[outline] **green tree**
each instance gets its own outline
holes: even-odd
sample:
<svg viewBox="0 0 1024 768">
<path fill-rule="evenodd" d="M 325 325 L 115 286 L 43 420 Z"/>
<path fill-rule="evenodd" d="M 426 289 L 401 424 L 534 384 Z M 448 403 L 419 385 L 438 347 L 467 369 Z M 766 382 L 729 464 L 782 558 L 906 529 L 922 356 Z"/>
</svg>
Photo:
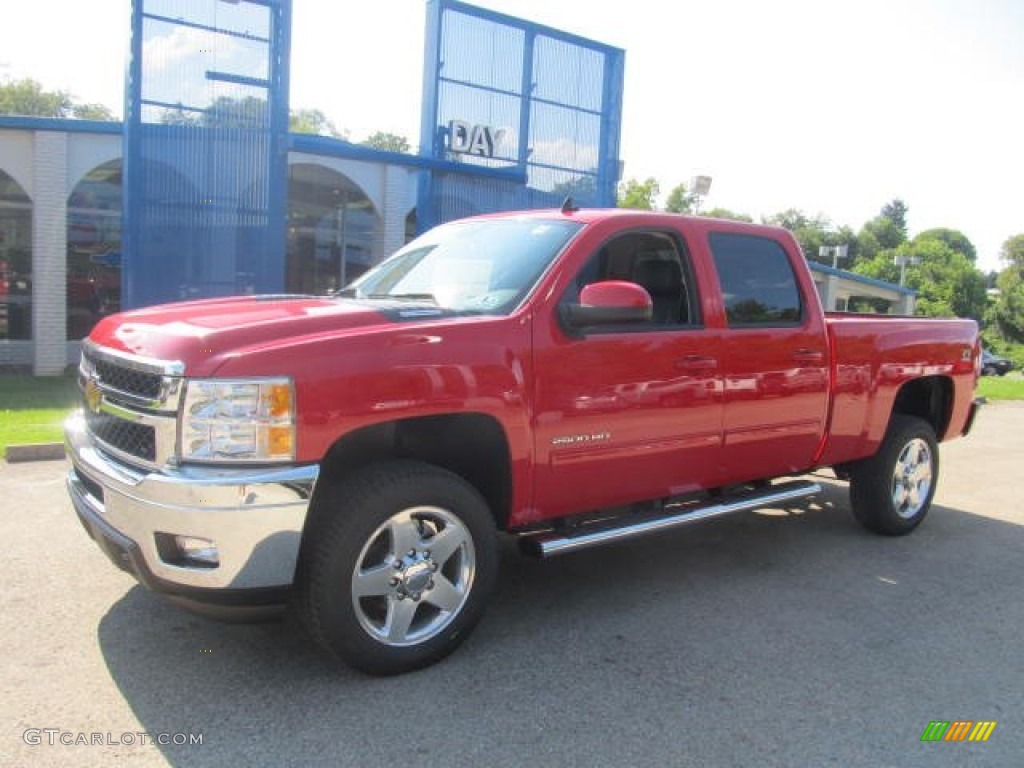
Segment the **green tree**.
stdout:
<svg viewBox="0 0 1024 768">
<path fill-rule="evenodd" d="M 1008 268 L 1001 273 L 997 282 L 999 293 L 994 305 L 992 314 L 999 336 L 1007 340 L 1017 343 L 1024 343 L 1024 278 L 1019 270 L 1012 268 Z"/>
<path fill-rule="evenodd" d="M 256 97 L 235 98 L 223 96 L 217 98 L 202 112 L 191 112 L 180 107 L 165 109 L 161 116 L 161 122 L 168 125 L 186 125 L 212 127 L 222 127 L 258 124 L 266 120 L 267 100 Z M 296 133 L 306 133 L 344 139 L 346 136 L 338 132 L 334 125 L 319 109 L 299 109 L 291 111 L 289 118 L 289 131 Z"/>
<path fill-rule="evenodd" d="M 72 106 L 72 100 L 66 91 L 46 91 L 38 81 L 27 78 L 22 80 L 6 81 L 0 86 L 0 114 L 55 118 L 63 118 L 67 116 Z"/>
<path fill-rule="evenodd" d="M 620 184 L 619 192 L 618 207 L 648 210 L 655 210 L 655 200 L 660 191 L 660 187 L 656 179 L 651 177 L 642 182 L 632 179 Z"/>
<path fill-rule="evenodd" d="M 207 127 L 227 127 L 260 125 L 266 121 L 268 105 L 266 99 L 253 96 L 241 98 L 222 96 L 214 100 L 206 109 L 201 118 L 201 123 Z"/>
<path fill-rule="evenodd" d="M 347 139 L 347 133 L 339 132 L 334 123 L 319 109 L 300 108 L 291 111 L 289 118 L 289 132 L 327 136 L 340 139 Z"/>
<path fill-rule="evenodd" d="M 1005 266 L 998 276 L 996 283 L 998 294 L 991 313 L 998 334 L 1004 339 L 1017 343 L 1024 343 L 1024 234 L 1018 234 L 1007 239 L 1003 244 L 1000 255 Z"/>
<path fill-rule="evenodd" d="M 188 112 L 180 108 L 170 108 L 164 109 L 160 116 L 160 123 L 167 125 L 199 125 L 198 114 Z"/>
<path fill-rule="evenodd" d="M 976 262 L 977 252 L 972 242 L 960 231 L 947 228 L 933 228 L 920 233 L 916 236 L 915 240 L 933 239 L 944 243 L 955 251 L 962 253 L 971 263 Z"/>
<path fill-rule="evenodd" d="M 410 145 L 407 138 L 397 134 L 381 131 L 377 131 L 360 143 L 365 146 L 380 150 L 402 153 L 408 153 L 410 150 Z"/>
<path fill-rule="evenodd" d="M 596 178 L 596 168 L 593 175 L 588 174 L 577 176 L 569 180 L 557 183 L 552 188 L 552 193 L 561 199 L 572 197 L 575 203 L 581 205 L 596 204 L 597 189 Z"/>
<path fill-rule="evenodd" d="M 762 223 L 765 224 L 782 227 L 794 232 L 799 229 L 817 226 L 824 229 L 828 223 L 827 219 L 822 221 L 822 217 L 819 216 L 818 220 L 814 220 L 801 210 L 793 208 L 790 208 L 768 216 L 762 216 Z"/>
<path fill-rule="evenodd" d="M 74 118 L 78 119 L 100 121 L 108 122 L 115 121 L 115 117 L 109 108 L 101 104 L 77 104 L 72 106 L 72 114 Z"/>
<path fill-rule="evenodd" d="M 0 83 L 0 114 L 63 119 L 70 118 L 110 121 L 115 119 L 109 108 L 98 104 L 76 104 L 68 92 L 59 90 L 55 91 L 45 90 L 39 82 L 30 78 L 17 80 L 6 80 Z"/>
<path fill-rule="evenodd" d="M 672 189 L 669 193 L 665 203 L 665 210 L 674 213 L 693 213 L 699 200 L 699 196 L 695 194 L 691 194 L 687 192 L 687 188 L 684 183 L 680 183 Z"/>
<path fill-rule="evenodd" d="M 783 227 L 790 230 L 798 241 L 807 259 L 831 266 L 834 258 L 818 256 L 821 246 L 847 246 L 847 259 L 836 265 L 841 268 L 849 268 L 856 260 L 859 249 L 857 238 L 852 229 L 846 226 L 834 229 L 828 217 L 821 213 L 811 216 L 800 210 L 791 208 L 766 217 L 762 217 L 762 223 Z"/>
<path fill-rule="evenodd" d="M 894 249 L 907 241 L 908 233 L 906 217 L 910 208 L 901 200 L 895 199 L 883 206 L 878 216 L 865 223 L 858 235 L 858 248 L 860 256 L 869 260 L 875 257 L 880 251 Z"/>
<path fill-rule="evenodd" d="M 714 218 L 752 223 L 753 219 L 750 215 L 743 213 L 735 212 L 729 209 L 722 207 L 716 207 L 701 215 L 710 218 Z"/>
<path fill-rule="evenodd" d="M 906 267 L 906 285 L 917 292 L 915 314 L 938 317 L 969 317 L 979 320 L 984 316 L 987 305 L 985 277 L 965 255 L 955 250 L 941 240 L 930 237 L 919 237 L 896 248 L 879 251 L 875 256 L 856 265 L 853 272 L 894 283 L 899 282 L 901 268 L 894 263 L 897 256 L 915 260 Z"/>
<path fill-rule="evenodd" d="M 907 240 L 908 232 L 907 216 L 909 209 L 905 202 L 897 198 L 886 204 L 881 209 L 880 216 L 891 221 L 898 231 L 902 233 L 903 240 Z"/>
<path fill-rule="evenodd" d="M 1014 267 L 1019 270 L 1024 271 L 1024 234 L 1018 234 L 1007 239 L 1002 246 L 1000 256 L 1001 260 L 1010 267 Z"/>
</svg>

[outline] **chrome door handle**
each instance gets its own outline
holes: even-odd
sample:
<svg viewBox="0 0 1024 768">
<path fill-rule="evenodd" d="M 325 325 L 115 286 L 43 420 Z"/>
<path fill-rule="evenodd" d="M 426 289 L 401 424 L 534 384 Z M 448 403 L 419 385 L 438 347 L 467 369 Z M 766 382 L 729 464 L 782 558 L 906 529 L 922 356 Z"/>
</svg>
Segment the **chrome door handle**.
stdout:
<svg viewBox="0 0 1024 768">
<path fill-rule="evenodd" d="M 793 359 L 798 362 L 806 364 L 816 364 L 821 363 L 824 359 L 824 354 L 820 351 L 808 349 L 797 349 L 793 355 Z"/>
<path fill-rule="evenodd" d="M 692 372 L 698 372 L 712 370 L 718 367 L 718 363 L 717 358 L 707 356 L 695 355 L 689 355 L 679 358 L 676 362 L 676 367 L 680 369 Z"/>
</svg>

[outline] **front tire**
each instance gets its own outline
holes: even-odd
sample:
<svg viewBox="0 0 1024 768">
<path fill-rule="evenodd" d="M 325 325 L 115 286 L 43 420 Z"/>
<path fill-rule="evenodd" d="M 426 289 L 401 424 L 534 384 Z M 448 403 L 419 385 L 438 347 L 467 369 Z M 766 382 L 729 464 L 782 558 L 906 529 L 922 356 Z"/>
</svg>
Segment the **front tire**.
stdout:
<svg viewBox="0 0 1024 768">
<path fill-rule="evenodd" d="M 398 461 L 369 467 L 333 489 L 318 508 L 318 520 L 304 546 L 298 588 L 300 615 L 315 640 L 331 654 L 353 667 L 372 674 L 387 675 L 403 673 L 435 663 L 453 651 L 466 638 L 481 617 L 496 576 L 497 556 L 493 521 L 486 504 L 473 486 L 451 472 L 424 463 Z"/>
<path fill-rule="evenodd" d="M 939 461 L 937 444 L 934 431 L 928 423 L 919 418 L 896 413 L 876 454 L 857 463 L 851 470 L 850 485 L 851 506 L 856 519 L 867 529 L 883 535 L 905 535 L 915 529 L 927 515 L 935 492 L 939 474 Z"/>
</svg>

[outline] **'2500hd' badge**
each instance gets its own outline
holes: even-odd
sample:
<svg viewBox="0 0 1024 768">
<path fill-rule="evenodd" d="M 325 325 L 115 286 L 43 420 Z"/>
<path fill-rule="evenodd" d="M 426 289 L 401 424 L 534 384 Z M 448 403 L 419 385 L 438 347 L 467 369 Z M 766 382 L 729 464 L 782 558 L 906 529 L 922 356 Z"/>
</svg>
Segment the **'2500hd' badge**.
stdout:
<svg viewBox="0 0 1024 768">
<path fill-rule="evenodd" d="M 553 446 L 574 445 L 607 441 L 611 439 L 611 432 L 602 432 L 598 433 L 561 436 L 552 438 L 551 443 Z"/>
</svg>

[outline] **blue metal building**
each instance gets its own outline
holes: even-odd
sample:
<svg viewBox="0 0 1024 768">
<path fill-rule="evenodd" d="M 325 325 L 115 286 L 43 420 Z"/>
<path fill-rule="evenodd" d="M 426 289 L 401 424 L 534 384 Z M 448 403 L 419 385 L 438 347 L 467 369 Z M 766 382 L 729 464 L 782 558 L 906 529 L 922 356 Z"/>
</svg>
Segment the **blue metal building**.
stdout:
<svg viewBox="0 0 1024 768">
<path fill-rule="evenodd" d="M 58 372 L 77 358 L 78 342 L 101 316 L 121 309 L 174 300 L 239 293 L 324 292 L 344 284 L 431 225 L 466 215 L 502 209 L 557 206 L 569 192 L 583 205 L 613 205 L 618 174 L 624 51 L 561 31 L 451 0 L 427 0 L 420 146 L 418 154 L 379 151 L 328 137 L 288 133 L 291 0 L 133 0 L 124 124 L 0 116 L 0 366 L 32 367 L 38 373 Z M 168 40 L 187 39 L 197 47 L 194 56 L 167 56 Z"/>
</svg>

